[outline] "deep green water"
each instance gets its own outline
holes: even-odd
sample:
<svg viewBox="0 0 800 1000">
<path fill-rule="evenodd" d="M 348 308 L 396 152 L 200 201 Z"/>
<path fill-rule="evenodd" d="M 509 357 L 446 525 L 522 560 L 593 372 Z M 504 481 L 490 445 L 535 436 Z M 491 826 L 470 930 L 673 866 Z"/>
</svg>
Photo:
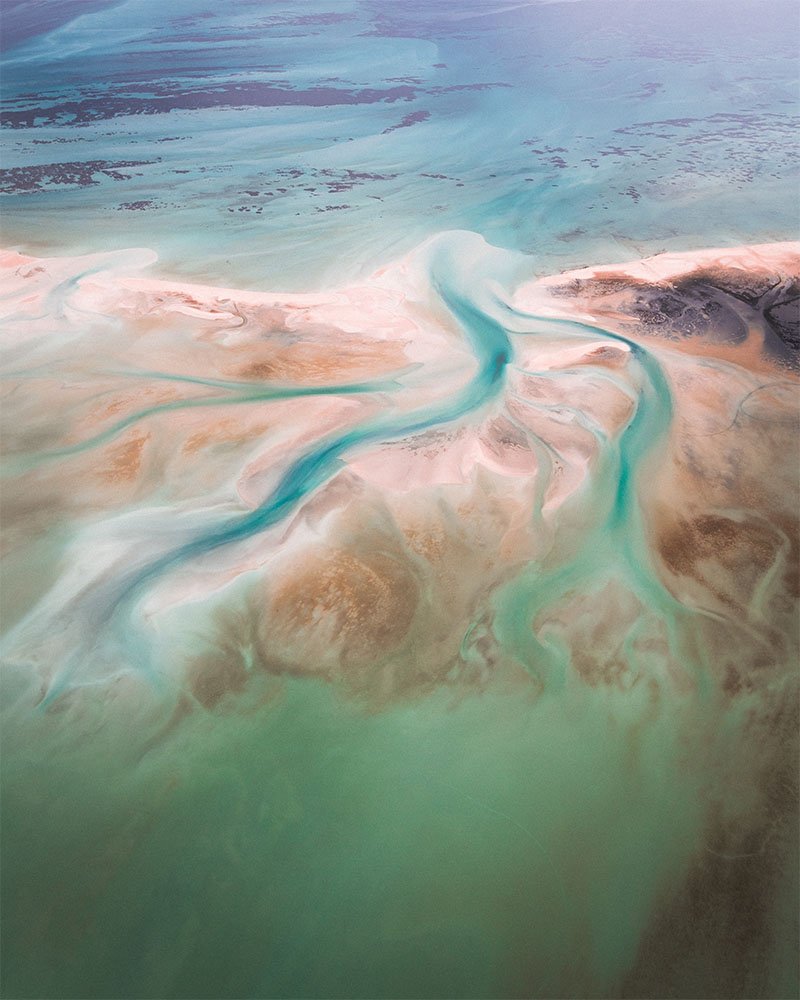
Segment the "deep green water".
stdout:
<svg viewBox="0 0 800 1000">
<path fill-rule="evenodd" d="M 650 715 L 646 697 L 581 692 L 536 703 L 489 695 L 456 703 L 448 695 L 372 715 L 353 710 L 315 682 L 290 682 L 278 706 L 249 716 L 195 720 L 142 757 L 143 730 L 135 719 L 121 735 L 119 718 L 74 720 L 74 742 L 66 747 L 46 716 L 23 730 L 36 749 L 5 757 L 5 973 L 8 996 L 382 996 L 613 995 L 633 959 L 642 922 L 701 826 L 700 777 L 675 748 L 682 721 L 667 711 L 632 744 L 629 725 Z M 28 760 L 50 752 L 51 764 L 32 774 Z M 35 966 L 28 958 L 32 940 L 38 941 Z"/>
</svg>

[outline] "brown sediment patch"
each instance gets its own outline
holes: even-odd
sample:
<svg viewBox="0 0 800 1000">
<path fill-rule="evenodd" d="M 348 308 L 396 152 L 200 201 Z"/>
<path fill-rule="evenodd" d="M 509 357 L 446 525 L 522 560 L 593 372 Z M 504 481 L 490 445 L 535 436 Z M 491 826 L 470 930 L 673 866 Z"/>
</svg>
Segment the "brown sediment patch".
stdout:
<svg viewBox="0 0 800 1000">
<path fill-rule="evenodd" d="M 242 426 L 242 422 L 231 418 L 218 421 L 189 436 L 184 443 L 182 448 L 183 454 L 192 455 L 199 451 L 217 444 L 240 444 L 261 437 L 268 430 L 270 425 L 266 423 L 259 423 L 249 427 Z"/>
<path fill-rule="evenodd" d="M 697 644 L 696 661 L 705 662 L 706 669 L 728 699 L 756 691 L 763 691 L 797 662 L 797 636 L 791 625 L 781 628 L 774 625 L 764 625 L 759 629 L 751 627 L 743 615 L 731 615 L 726 619 L 702 616 L 695 620 L 693 631 Z"/>
<path fill-rule="evenodd" d="M 680 520 L 671 531 L 663 533 L 658 546 L 668 566 L 676 573 L 692 573 L 698 561 L 715 556 L 723 559 L 725 554 L 735 552 L 746 544 L 747 534 L 755 529 L 754 545 L 748 546 L 756 558 L 756 564 L 765 567 L 768 563 L 768 556 L 774 552 L 774 537 L 770 546 L 765 544 L 763 527 L 759 525 L 747 525 L 726 517 L 703 514 L 690 521 Z"/>
<path fill-rule="evenodd" d="M 115 393 L 112 399 L 104 401 L 92 407 L 87 416 L 87 422 L 92 425 L 101 423 L 112 417 L 124 416 L 131 412 L 176 401 L 181 399 L 181 393 L 175 389 L 165 388 L 161 386 L 142 385 L 133 392 L 123 392 Z"/>
<path fill-rule="evenodd" d="M 233 349 L 231 354 L 247 354 L 248 360 L 242 364 L 227 365 L 223 370 L 228 375 L 245 380 L 288 382 L 324 385 L 334 381 L 349 381 L 366 376 L 404 367 L 407 363 L 403 342 L 380 342 L 345 339 L 336 331 L 331 330 L 329 339 L 321 343 L 305 342 L 287 345 L 273 345 L 269 350 L 268 356 L 254 359 L 261 345 L 249 344 L 246 350 Z"/>
<path fill-rule="evenodd" d="M 756 703 L 738 741 L 719 765 L 718 782 L 712 790 L 703 844 L 690 859 L 683 874 L 663 887 L 661 898 L 640 943 L 635 961 L 621 984 L 619 996 L 630 998 L 766 998 L 789 996 L 791 987 L 780 975 L 796 978 L 798 963 L 797 859 L 798 831 L 798 691 L 793 683 Z"/>
<path fill-rule="evenodd" d="M 684 629 L 684 641 L 695 640 L 688 661 L 703 665 L 729 700 L 765 687 L 797 662 L 798 630 L 797 602 L 800 564 L 800 523 L 794 508 L 797 491 L 797 470 L 791 462 L 776 462 L 776 456 L 787 454 L 793 447 L 786 428 L 758 428 L 753 424 L 718 435 L 675 442 L 676 451 L 642 493 L 652 547 L 659 560 L 663 584 L 688 610 L 695 609 L 692 628 Z"/>
<path fill-rule="evenodd" d="M 770 524 L 745 515 L 740 520 L 712 513 L 701 513 L 690 519 L 678 518 L 662 528 L 657 539 L 658 552 L 669 570 L 677 576 L 692 578 L 722 603 L 732 609 L 744 612 L 748 610 L 757 584 L 780 556 L 783 546 L 783 537 Z"/>
<path fill-rule="evenodd" d="M 246 687 L 249 677 L 241 650 L 234 648 L 210 651 L 192 662 L 189 672 L 189 681 L 192 694 L 201 705 L 209 710 L 215 708 L 223 698 L 229 695 L 241 694 Z"/>
<path fill-rule="evenodd" d="M 772 521 L 775 514 L 781 515 L 793 512 L 800 465 L 786 459 L 794 453 L 796 445 L 795 435 L 788 421 L 736 421 L 735 412 L 727 427 L 723 427 L 718 434 L 697 435 L 685 432 L 685 425 L 673 436 L 671 461 L 664 464 L 662 478 L 669 478 L 672 485 L 662 487 L 674 498 L 676 510 L 686 505 L 678 498 L 694 496 L 696 505 L 721 511 L 735 509 L 748 511 Z M 693 401 L 678 399 L 678 413 L 692 413 L 695 405 Z M 744 398 L 740 391 L 733 399 L 736 406 Z"/>
<path fill-rule="evenodd" d="M 98 470 L 99 476 L 109 482 L 124 482 L 133 480 L 139 473 L 146 444 L 152 435 L 147 434 L 135 434 L 114 447 L 104 467 Z"/>
<path fill-rule="evenodd" d="M 232 370 L 232 373 L 239 377 L 248 379 L 259 380 L 273 380 L 286 375 L 286 366 L 279 361 L 273 358 L 272 360 L 266 361 L 251 362 L 240 368 Z"/>
<path fill-rule="evenodd" d="M 314 675 L 341 686 L 342 691 L 375 709 L 396 700 L 416 699 L 443 685 L 456 697 L 491 683 L 523 685 L 529 695 L 532 678 L 502 657 L 492 633 L 489 600 L 494 585 L 508 573 L 504 559 L 497 557 L 506 535 L 519 518 L 518 503 L 492 497 L 488 482 L 390 496 L 391 506 L 369 484 L 355 480 L 355 493 L 334 486 L 322 505 L 323 523 L 317 513 L 304 520 L 332 541 L 306 546 L 271 569 L 265 603 L 253 611 L 259 632 L 258 659 L 263 669 L 273 674 Z M 517 562 L 523 558 L 519 545 L 513 551 Z M 355 477 L 345 472 L 344 487 Z"/>
<path fill-rule="evenodd" d="M 308 552 L 305 558 L 314 565 L 281 582 L 270 602 L 267 616 L 270 634 L 279 634 L 286 644 L 297 649 L 305 670 L 312 672 L 325 671 L 326 660 L 330 670 L 330 652 L 334 650 L 343 668 L 377 661 L 397 648 L 409 632 L 419 598 L 417 585 L 409 568 L 398 558 L 387 553 L 373 551 L 356 553 L 340 549 Z"/>
<path fill-rule="evenodd" d="M 440 521 L 422 520 L 418 524 L 405 524 L 403 531 L 409 548 L 415 553 L 431 564 L 437 564 L 441 562 L 448 547 L 448 541 L 444 527 Z"/>
</svg>

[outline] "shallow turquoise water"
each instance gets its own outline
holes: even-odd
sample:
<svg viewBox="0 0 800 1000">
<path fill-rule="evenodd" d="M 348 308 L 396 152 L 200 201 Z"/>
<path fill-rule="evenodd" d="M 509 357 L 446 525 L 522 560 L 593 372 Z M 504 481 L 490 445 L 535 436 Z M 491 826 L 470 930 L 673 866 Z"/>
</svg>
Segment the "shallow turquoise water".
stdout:
<svg viewBox="0 0 800 1000">
<path fill-rule="evenodd" d="M 162 273 L 199 276 L 213 283 L 260 288 L 312 288 L 368 273 L 441 230 L 475 230 L 494 244 L 532 254 L 538 273 L 600 261 L 629 260 L 655 251 L 784 239 L 792 233 L 786 210 L 795 195 L 792 161 L 797 108 L 794 86 L 796 9 L 792 3 L 593 0 L 575 3 L 304 3 L 299 6 L 241 0 L 221 7 L 192 0 L 130 0 L 74 17 L 80 7 L 61 4 L 73 17 L 61 27 L 12 47 L 5 55 L 5 191 L 5 242 L 47 251 L 147 246 L 160 252 Z M 39 10 L 21 3 L 4 15 L 11 42 L 34 28 Z M 31 168 L 50 164 L 63 167 L 41 175 Z"/>
</svg>

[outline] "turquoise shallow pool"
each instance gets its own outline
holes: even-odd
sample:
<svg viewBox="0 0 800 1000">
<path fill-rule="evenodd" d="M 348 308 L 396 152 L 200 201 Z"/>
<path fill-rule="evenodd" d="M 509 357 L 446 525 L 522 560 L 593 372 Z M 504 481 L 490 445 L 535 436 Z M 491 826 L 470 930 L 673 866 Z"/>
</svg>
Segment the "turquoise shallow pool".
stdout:
<svg viewBox="0 0 800 1000">
<path fill-rule="evenodd" d="M 5 242 L 47 252 L 148 246 L 158 251 L 164 273 L 253 288 L 313 288 L 370 272 L 441 230 L 474 230 L 498 245 L 531 254 L 539 274 L 583 264 L 633 259 L 655 251 L 791 239 L 792 163 L 796 117 L 796 11 L 793 3 L 587 0 L 575 3 L 278 3 L 242 0 L 221 6 L 189 0 L 83 4 L 50 0 L 43 4 L 8 3 L 5 17 L 4 192 Z M 53 29 L 38 35 L 43 8 L 52 11 Z"/>
<path fill-rule="evenodd" d="M 796 11 L 793 3 L 633 0 L 297 3 L 7 0 L 3 10 L 2 203 L 2 505 L 2 991 L 6 998 L 523 998 L 798 997 L 797 604 L 798 254 L 795 229 Z M 540 277 L 595 264 L 608 266 L 542 282 Z"/>
</svg>

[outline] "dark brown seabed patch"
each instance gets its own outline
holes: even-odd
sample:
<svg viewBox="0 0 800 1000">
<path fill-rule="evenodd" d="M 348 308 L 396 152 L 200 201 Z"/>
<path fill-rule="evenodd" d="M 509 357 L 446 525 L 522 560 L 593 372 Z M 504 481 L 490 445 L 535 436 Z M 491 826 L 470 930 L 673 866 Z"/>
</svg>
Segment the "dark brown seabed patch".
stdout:
<svg viewBox="0 0 800 1000">
<path fill-rule="evenodd" d="M 764 271 L 724 266 L 701 265 L 692 271 L 667 280 L 653 282 L 613 272 L 599 273 L 593 278 L 578 278 L 552 289 L 556 296 L 579 299 L 595 299 L 601 310 L 618 314 L 632 333 L 675 341 L 698 341 L 705 348 L 715 345 L 739 346 L 745 343 L 755 329 L 763 339 L 761 348 L 766 358 L 796 370 L 800 364 L 800 258 L 789 257 L 781 271 Z"/>
</svg>

